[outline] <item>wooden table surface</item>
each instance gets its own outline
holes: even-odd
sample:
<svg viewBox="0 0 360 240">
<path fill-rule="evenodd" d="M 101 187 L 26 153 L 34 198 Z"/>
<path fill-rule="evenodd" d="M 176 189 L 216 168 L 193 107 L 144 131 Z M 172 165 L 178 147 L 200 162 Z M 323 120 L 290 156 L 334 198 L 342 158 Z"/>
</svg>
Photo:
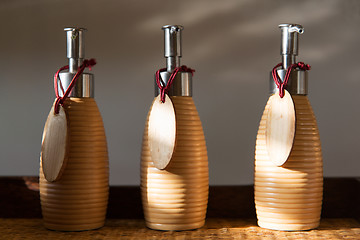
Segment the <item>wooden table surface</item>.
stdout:
<svg viewBox="0 0 360 240">
<path fill-rule="evenodd" d="M 250 239 L 254 240 L 259 239 L 354 239 L 360 239 L 360 224 L 357 220 L 349 218 L 344 218 L 323 219 L 319 228 L 315 230 L 296 232 L 286 232 L 263 229 L 258 227 L 255 219 L 236 219 L 222 218 L 224 219 L 211 218 L 207 219 L 206 225 L 201 229 L 190 231 L 176 232 L 170 231 L 166 232 L 162 231 L 157 231 L 146 228 L 143 220 L 139 219 L 109 219 L 103 228 L 96 230 L 80 232 L 60 232 L 47 230 L 43 227 L 41 219 L 6 219 L 2 218 L 0 221 L 0 239 L 8 240 L 12 239 L 16 240 L 49 239 L 54 240 L 61 239 L 88 240 L 133 239 L 152 239 L 156 240 L 167 239 L 174 239 L 178 240 L 189 239 Z"/>
<path fill-rule="evenodd" d="M 78 240 L 139 239 L 174 239 L 178 240 L 187 239 L 353 239 L 360 240 L 360 178 L 324 178 L 324 194 L 321 223 L 319 228 L 311 231 L 291 232 L 276 231 L 259 228 L 256 223 L 256 218 L 252 185 L 240 186 L 210 186 L 206 225 L 200 229 L 191 231 L 173 232 L 156 231 L 146 228 L 142 211 L 140 191 L 139 186 L 111 186 L 107 216 L 107 222 L 103 228 L 96 230 L 80 232 L 58 232 L 45 229 L 42 223 L 37 177 L 0 177 L 0 240 L 35 239 L 45 240 L 70 239 Z"/>
</svg>

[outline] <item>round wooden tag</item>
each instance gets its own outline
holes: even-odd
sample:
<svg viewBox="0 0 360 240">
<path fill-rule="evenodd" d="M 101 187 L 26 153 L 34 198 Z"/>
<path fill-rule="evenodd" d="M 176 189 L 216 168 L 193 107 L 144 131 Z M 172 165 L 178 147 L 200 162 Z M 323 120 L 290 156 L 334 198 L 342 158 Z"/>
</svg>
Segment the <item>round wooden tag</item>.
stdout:
<svg viewBox="0 0 360 240">
<path fill-rule="evenodd" d="M 269 109 L 267 114 L 266 125 L 266 133 L 265 131 L 267 149 L 270 159 L 276 166 L 282 166 L 287 160 L 290 154 L 293 144 L 295 133 L 295 110 L 293 101 L 289 92 L 285 90 L 284 98 L 280 98 L 280 97 L 277 91 L 273 96 L 270 97 L 269 105 Z"/>
<path fill-rule="evenodd" d="M 165 102 L 161 103 L 160 95 L 155 98 L 155 99 L 151 108 L 149 117 L 148 132 L 148 139 L 151 157 L 152 160 L 156 168 L 161 169 L 165 169 L 169 163 L 172 157 L 174 151 L 176 134 L 176 124 L 175 111 L 171 100 L 166 94 Z"/>
<path fill-rule="evenodd" d="M 46 180 L 52 182 L 59 180 L 66 165 L 68 152 L 68 132 L 67 119 L 66 114 L 63 107 L 60 104 L 59 108 L 60 110 L 58 115 L 54 113 L 54 104 L 48 116 L 44 129 L 42 141 L 41 155 L 42 167 L 43 172 Z"/>
</svg>

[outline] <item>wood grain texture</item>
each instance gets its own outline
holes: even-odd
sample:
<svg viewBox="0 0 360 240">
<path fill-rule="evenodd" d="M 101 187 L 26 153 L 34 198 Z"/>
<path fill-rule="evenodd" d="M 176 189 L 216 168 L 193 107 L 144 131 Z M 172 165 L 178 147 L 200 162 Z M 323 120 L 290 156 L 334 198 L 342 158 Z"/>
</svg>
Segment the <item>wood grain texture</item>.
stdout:
<svg viewBox="0 0 360 240">
<path fill-rule="evenodd" d="M 306 239 L 315 240 L 321 239 L 332 240 L 338 240 L 342 239 L 355 240 L 359 239 L 360 233 L 360 223 L 354 219 L 349 218 L 327 219 L 322 219 L 321 223 L 318 229 L 309 231 L 295 232 L 289 232 L 269 230 L 258 227 L 255 219 L 211 218 L 207 220 L 205 226 L 200 229 L 189 231 L 154 231 L 145 227 L 143 219 L 109 219 L 103 228 L 94 231 L 74 232 L 61 232 L 49 231 L 43 228 L 40 219 L 25 219 L 0 219 L 0 225 L 1 239 L 24 240 L 44 239 L 57 240 L 67 240 L 71 239 L 78 240 L 172 240 L 237 240 L 235 239 L 244 240 L 302 240 Z"/>
<path fill-rule="evenodd" d="M 161 101 L 160 93 L 155 99 L 149 113 L 148 132 L 148 140 L 150 151 L 151 157 L 153 161 L 155 166 L 159 169 L 165 169 L 169 163 L 172 157 L 174 151 L 176 135 L 176 123 L 174 107 L 171 100 L 168 95 L 165 95 L 165 101 L 163 104 Z"/>
<path fill-rule="evenodd" d="M 260 124 L 256 141 L 255 156 L 255 179 L 254 188 L 256 212 L 259 226 L 271 229 L 292 231 L 313 229 L 319 225 L 321 211 L 323 191 L 323 168 L 321 146 L 316 120 L 309 102 L 307 96 L 294 95 L 293 100 L 295 105 L 296 119 L 296 132 L 292 150 L 286 163 L 280 167 L 276 166 L 270 161 L 267 149 L 265 137 L 266 120 L 269 104 L 266 105 Z"/>
<path fill-rule="evenodd" d="M 266 129 L 265 133 L 267 149 L 270 159 L 276 166 L 280 166 L 284 164 L 287 160 L 292 148 L 295 132 L 295 110 L 293 101 L 288 91 L 284 89 L 284 95 L 282 99 L 277 92 L 271 96 L 268 102 L 269 106 L 266 118 Z"/>
<path fill-rule="evenodd" d="M 164 170 L 160 170 L 155 167 L 152 161 L 148 144 L 148 119 L 146 123 L 143 139 L 141 161 L 141 184 L 142 200 L 146 224 L 150 228 L 160 230 L 186 230 L 199 228 L 204 226 L 208 199 L 208 164 L 206 144 L 200 119 L 193 101 L 191 97 L 175 97 L 171 97 L 174 105 L 176 116 L 176 143 L 174 152 L 171 160 L 169 164 Z"/>
<path fill-rule="evenodd" d="M 69 135 L 69 153 L 67 165 L 60 180 L 56 182 L 48 182 L 44 177 L 41 166 L 40 167 L 40 197 L 45 227 L 53 230 L 72 231 L 78 231 L 101 228 L 104 224 L 108 200 L 108 156 L 106 139 L 102 119 L 95 100 L 91 98 L 71 98 L 66 100 L 64 107 L 68 115 Z"/>
<path fill-rule="evenodd" d="M 68 157 L 68 140 L 69 142 L 68 135 L 67 117 L 63 107 L 60 104 L 59 109 L 59 113 L 55 115 L 54 109 L 56 100 L 51 109 L 44 127 L 43 135 L 42 140 L 41 155 L 40 157 L 42 165 L 44 175 L 47 181 L 53 182 L 54 181 L 59 180 L 66 166 L 67 161 Z"/>
</svg>

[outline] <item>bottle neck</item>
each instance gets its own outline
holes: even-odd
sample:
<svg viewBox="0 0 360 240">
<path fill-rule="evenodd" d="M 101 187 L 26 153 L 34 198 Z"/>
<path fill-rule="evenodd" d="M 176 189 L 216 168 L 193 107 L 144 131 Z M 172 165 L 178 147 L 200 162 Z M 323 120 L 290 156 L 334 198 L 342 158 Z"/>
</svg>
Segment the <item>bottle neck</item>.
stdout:
<svg viewBox="0 0 360 240">
<path fill-rule="evenodd" d="M 70 93 L 68 97 L 85 98 L 94 98 L 94 75 L 90 73 L 82 73 L 78 78 L 75 85 Z M 59 77 L 64 91 L 68 88 L 72 80 L 76 73 L 67 72 L 59 73 Z M 59 90 L 59 94 L 62 98 L 63 94 L 62 90 Z M 59 89 L 61 89 L 60 86 L 60 82 L 59 85 Z"/>
<path fill-rule="evenodd" d="M 192 96 L 192 73 L 188 72 L 178 72 L 173 81 L 169 91 L 168 94 L 170 96 Z M 165 71 L 160 73 L 161 78 L 166 85 L 171 75 L 171 72 Z M 157 96 L 160 94 L 160 90 L 157 85 L 156 80 L 156 75 L 155 78 L 155 82 L 154 80 L 155 86 L 155 96 Z"/>
<path fill-rule="evenodd" d="M 290 94 L 295 95 L 307 95 L 308 93 L 308 71 L 297 69 L 293 69 L 291 72 L 289 80 L 287 85 L 285 88 Z M 269 80 L 270 86 L 270 94 L 272 94 L 276 93 L 278 89 L 272 76 L 272 73 L 270 73 L 270 82 Z M 281 69 L 277 70 L 277 72 L 282 82 L 285 78 L 286 72 L 286 69 Z"/>
</svg>

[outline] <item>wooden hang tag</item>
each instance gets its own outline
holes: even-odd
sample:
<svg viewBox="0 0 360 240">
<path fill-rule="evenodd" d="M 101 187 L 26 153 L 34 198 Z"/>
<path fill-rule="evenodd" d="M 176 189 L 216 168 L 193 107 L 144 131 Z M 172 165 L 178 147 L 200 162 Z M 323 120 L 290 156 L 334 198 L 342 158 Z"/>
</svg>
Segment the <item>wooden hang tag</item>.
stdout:
<svg viewBox="0 0 360 240">
<path fill-rule="evenodd" d="M 67 161 L 68 157 L 68 142 L 69 140 L 68 135 L 67 117 L 64 109 L 60 104 L 59 109 L 60 109 L 58 114 L 55 114 L 54 108 L 55 104 L 54 104 L 48 116 L 44 129 L 42 140 L 41 157 L 42 164 L 42 168 L 46 181 L 53 182 L 59 180 L 66 166 Z"/>
<path fill-rule="evenodd" d="M 265 133 L 267 150 L 269 155 L 270 160 L 277 166 L 282 166 L 287 160 L 290 154 L 293 144 L 295 133 L 295 120 L 296 122 L 295 109 L 294 104 L 290 94 L 287 90 L 284 90 L 285 93 L 283 98 L 280 97 L 278 91 L 274 95 L 270 97 L 269 105 L 269 109 L 267 114 L 266 123 L 266 129 Z"/>
<path fill-rule="evenodd" d="M 166 168 L 170 161 L 174 152 L 176 135 L 176 124 L 175 111 L 171 99 L 165 94 L 165 101 L 166 102 L 162 103 L 159 94 L 155 99 L 151 108 L 149 117 L 148 130 L 148 140 L 150 151 L 151 158 L 156 168 L 161 170 Z"/>
</svg>

